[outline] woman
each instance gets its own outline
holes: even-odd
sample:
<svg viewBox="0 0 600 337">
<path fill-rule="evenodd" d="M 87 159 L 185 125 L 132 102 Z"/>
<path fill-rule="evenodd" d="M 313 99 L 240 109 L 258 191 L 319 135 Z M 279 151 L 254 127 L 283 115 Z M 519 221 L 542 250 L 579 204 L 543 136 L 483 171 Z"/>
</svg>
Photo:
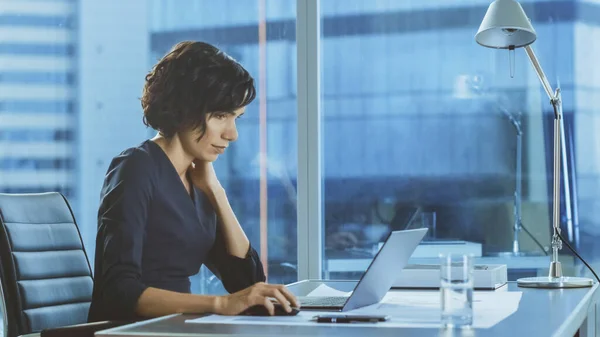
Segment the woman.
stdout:
<svg viewBox="0 0 600 337">
<path fill-rule="evenodd" d="M 157 63 L 147 77 L 141 101 L 144 112 L 144 123 L 159 131 L 157 136 L 121 153 L 110 164 L 101 193 L 96 244 L 94 289 L 88 320 L 134 320 L 181 312 L 235 315 L 253 305 L 264 305 L 272 315 L 275 307 L 269 298 L 275 298 L 288 311 L 297 304 L 296 299 L 284 286 L 266 284 L 262 265 L 255 250 L 251 247 L 231 208 L 224 190 L 216 176 L 212 164 L 238 136 L 235 123 L 255 97 L 254 80 L 240 64 L 213 46 L 199 42 L 181 42 Z M 191 295 L 189 277 L 197 273 L 202 264 L 206 264 L 222 281 L 229 295 L 223 296 Z"/>
</svg>

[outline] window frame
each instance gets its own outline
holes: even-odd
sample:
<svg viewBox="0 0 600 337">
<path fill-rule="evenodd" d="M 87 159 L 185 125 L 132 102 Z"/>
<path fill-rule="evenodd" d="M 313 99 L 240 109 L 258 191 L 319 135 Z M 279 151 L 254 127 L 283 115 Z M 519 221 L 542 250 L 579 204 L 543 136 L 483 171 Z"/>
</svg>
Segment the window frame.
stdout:
<svg viewBox="0 0 600 337">
<path fill-rule="evenodd" d="M 323 248 L 322 231 L 323 227 L 322 204 L 322 154 L 321 141 L 322 131 L 321 124 L 320 71 L 320 37 L 321 33 L 320 14 L 320 0 L 297 0 L 296 36 L 297 52 L 298 150 L 297 199 L 298 280 L 315 279 L 322 279 L 323 271 L 322 264 Z"/>
</svg>

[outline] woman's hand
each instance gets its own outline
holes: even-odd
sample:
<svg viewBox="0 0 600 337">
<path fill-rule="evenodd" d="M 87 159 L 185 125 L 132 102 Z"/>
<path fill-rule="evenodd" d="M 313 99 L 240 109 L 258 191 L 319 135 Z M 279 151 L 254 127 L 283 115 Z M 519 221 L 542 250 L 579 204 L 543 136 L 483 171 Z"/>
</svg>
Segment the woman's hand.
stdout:
<svg viewBox="0 0 600 337">
<path fill-rule="evenodd" d="M 272 285 L 261 282 L 235 293 L 217 298 L 215 313 L 222 315 L 236 315 L 250 307 L 257 305 L 264 305 L 270 314 L 274 316 L 274 305 L 270 298 L 276 299 L 284 308 L 288 312 L 292 311 L 290 306 L 299 307 L 299 303 L 293 294 L 283 285 Z"/>
<path fill-rule="evenodd" d="M 192 181 L 195 186 L 200 189 L 207 194 L 220 190 L 222 187 L 216 175 L 212 162 L 198 160 L 194 160 L 189 170 Z"/>
</svg>

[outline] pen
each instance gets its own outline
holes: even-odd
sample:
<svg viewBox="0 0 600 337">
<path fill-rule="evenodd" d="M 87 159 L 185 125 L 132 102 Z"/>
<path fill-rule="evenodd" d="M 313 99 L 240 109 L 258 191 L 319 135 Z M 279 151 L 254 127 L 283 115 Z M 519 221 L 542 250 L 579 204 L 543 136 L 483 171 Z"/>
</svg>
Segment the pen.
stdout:
<svg viewBox="0 0 600 337">
<path fill-rule="evenodd" d="M 316 316 L 316 323 L 376 323 L 385 320 L 381 318 L 375 317 L 361 317 L 341 316 L 337 317 L 329 316 L 322 317 Z"/>
</svg>

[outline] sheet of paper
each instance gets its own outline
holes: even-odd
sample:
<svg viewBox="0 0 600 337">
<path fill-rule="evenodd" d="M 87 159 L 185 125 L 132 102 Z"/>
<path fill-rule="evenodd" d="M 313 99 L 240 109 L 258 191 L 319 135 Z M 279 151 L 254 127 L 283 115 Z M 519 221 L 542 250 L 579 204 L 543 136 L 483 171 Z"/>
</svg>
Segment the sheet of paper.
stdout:
<svg viewBox="0 0 600 337">
<path fill-rule="evenodd" d="M 353 291 L 347 292 L 341 291 L 328 286 L 324 284 L 322 284 L 305 296 L 308 297 L 347 297 L 351 295 Z"/>
<path fill-rule="evenodd" d="M 313 317 L 320 314 L 333 314 L 330 312 L 302 311 L 296 316 L 278 316 L 272 317 L 250 316 L 226 316 L 212 315 L 194 319 L 186 320 L 186 323 L 205 324 L 225 324 L 248 325 L 282 325 L 291 326 L 322 325 L 331 323 L 316 323 Z M 387 328 L 410 327 L 430 327 L 437 328 L 439 325 L 439 320 L 425 325 L 421 322 L 403 322 L 393 318 L 387 322 L 371 323 L 352 323 L 352 327 L 370 327 Z"/>
<path fill-rule="evenodd" d="M 408 292 L 389 292 L 380 303 L 351 311 L 354 313 L 371 314 L 384 313 L 394 318 L 409 319 L 412 321 L 435 321 L 440 322 L 441 308 L 441 301 L 439 292 L 424 291 L 420 292 L 416 291 Z M 517 311 L 522 296 L 522 292 L 497 292 L 475 291 L 473 297 L 473 325 L 477 328 L 489 328 L 493 326 Z"/>
<path fill-rule="evenodd" d="M 343 314 L 366 314 L 389 315 L 390 321 L 377 323 L 376 327 L 396 327 L 436 328 L 440 326 L 440 319 L 441 309 L 439 292 L 425 291 L 421 292 L 415 291 L 391 292 L 379 303 L 347 312 Z M 476 292 L 474 294 L 474 319 L 473 324 L 475 328 L 490 328 L 517 311 L 522 294 L 521 292 Z M 316 323 L 313 319 L 314 315 L 325 314 L 333 314 L 330 312 L 302 311 L 296 316 L 259 317 L 255 316 L 223 316 L 213 315 L 185 321 L 189 323 L 209 324 L 214 323 L 227 324 L 278 325 L 315 325 L 324 323 Z M 374 326 L 373 323 L 359 324 L 353 322 L 352 326 Z M 332 296 L 327 294 L 318 292 L 318 296 Z"/>
</svg>

